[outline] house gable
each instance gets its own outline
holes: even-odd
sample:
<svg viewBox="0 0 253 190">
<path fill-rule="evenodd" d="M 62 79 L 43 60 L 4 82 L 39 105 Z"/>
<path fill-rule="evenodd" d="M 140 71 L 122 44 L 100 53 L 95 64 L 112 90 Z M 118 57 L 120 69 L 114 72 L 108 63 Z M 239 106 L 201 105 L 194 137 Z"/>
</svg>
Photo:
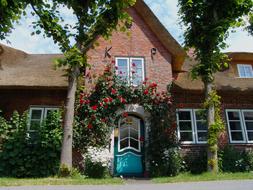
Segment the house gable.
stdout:
<svg viewBox="0 0 253 190">
<path fill-rule="evenodd" d="M 171 53 L 165 45 L 158 37 L 158 34 L 154 32 L 151 28 L 146 22 L 140 14 L 140 8 L 133 7 L 128 10 L 129 15 L 132 17 L 133 21 L 131 28 L 127 32 L 123 33 L 118 31 L 113 32 L 112 36 L 110 40 L 106 40 L 101 37 L 98 40 L 99 46 L 95 47 L 94 49 L 90 49 L 88 53 L 89 63 L 93 68 L 91 72 L 94 73 L 102 73 L 105 65 L 105 61 L 113 60 L 118 57 L 137 57 L 144 58 L 145 66 L 145 77 L 152 81 L 158 83 L 162 90 L 166 90 L 167 85 L 171 82 L 172 78 L 172 65 L 174 64 L 175 52 Z M 109 58 L 105 58 L 105 50 L 112 48 L 108 53 L 113 57 Z M 152 48 L 156 48 L 156 55 L 151 55 Z M 129 33 L 130 35 L 126 34 Z"/>
</svg>

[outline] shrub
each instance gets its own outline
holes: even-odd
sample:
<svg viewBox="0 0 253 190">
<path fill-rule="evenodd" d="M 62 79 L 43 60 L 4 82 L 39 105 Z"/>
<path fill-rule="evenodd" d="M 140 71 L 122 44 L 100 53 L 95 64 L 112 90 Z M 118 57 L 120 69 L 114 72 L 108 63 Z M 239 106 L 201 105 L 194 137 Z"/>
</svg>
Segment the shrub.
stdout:
<svg viewBox="0 0 253 190">
<path fill-rule="evenodd" d="M 21 116 L 15 111 L 10 120 L 8 121 L 0 117 L 0 130 L 1 134 L 2 150 L 0 153 L 0 176 L 21 177 L 41 177 L 53 175 L 57 173 L 59 166 L 59 161 L 61 146 L 62 135 L 61 120 L 61 113 L 57 112 L 52 112 L 39 128 L 36 131 L 30 132 L 27 131 L 27 114 L 23 114 L 23 116 Z"/>
<path fill-rule="evenodd" d="M 207 152 L 203 150 L 204 151 L 200 151 L 197 155 L 189 154 L 186 156 L 185 156 L 184 160 L 186 164 L 186 170 L 191 172 L 193 174 L 199 174 L 205 172 L 207 169 Z"/>
<path fill-rule="evenodd" d="M 222 171 L 227 172 L 241 172 L 252 171 L 253 169 L 253 152 L 251 151 L 240 151 L 231 146 L 226 146 L 223 150 L 219 152 L 220 162 L 220 164 Z"/>
<path fill-rule="evenodd" d="M 166 148 L 159 153 L 157 153 L 156 157 L 152 157 L 154 158 L 150 163 L 150 173 L 152 177 L 163 176 L 174 176 L 178 175 L 181 169 L 182 161 L 178 148 L 174 147 L 170 147 L 172 148 Z"/>
<path fill-rule="evenodd" d="M 110 165 L 111 157 L 111 155 L 108 149 L 104 148 L 98 148 L 90 147 L 87 149 L 87 153 L 84 155 L 85 159 L 85 175 L 92 178 L 102 178 L 106 176 L 108 169 Z"/>
</svg>

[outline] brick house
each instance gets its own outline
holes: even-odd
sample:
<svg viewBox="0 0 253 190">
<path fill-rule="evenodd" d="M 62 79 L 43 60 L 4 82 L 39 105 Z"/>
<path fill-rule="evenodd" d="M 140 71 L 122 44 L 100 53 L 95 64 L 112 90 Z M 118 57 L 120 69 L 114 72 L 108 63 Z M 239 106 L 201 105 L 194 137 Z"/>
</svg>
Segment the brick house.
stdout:
<svg viewBox="0 0 253 190">
<path fill-rule="evenodd" d="M 160 90 L 166 90 L 166 86 L 172 81 L 173 76 L 177 78 L 173 92 L 177 109 L 178 134 L 182 147 L 183 153 L 194 153 L 206 147 L 207 128 L 204 124 L 205 119 L 199 116 L 204 97 L 203 92 L 203 84 L 197 80 L 192 82 L 188 72 L 195 61 L 185 54 L 183 49 L 169 33 L 143 1 L 139 0 L 136 5 L 127 11 L 133 19 L 133 24 L 129 28 L 130 36 L 119 32 L 114 32 L 109 42 L 99 37 L 98 41 L 100 45 L 88 52 L 89 62 L 92 66 L 91 73 L 102 73 L 106 62 L 108 58 L 105 58 L 105 50 L 110 49 L 111 60 L 115 60 L 118 70 L 122 72 L 125 78 L 138 86 L 146 77 L 159 84 Z M 30 54 L 2 45 L 3 49 L 0 59 L 0 108 L 7 118 L 15 110 L 22 112 L 29 109 L 30 119 L 28 129 L 35 123 L 40 123 L 50 110 L 57 109 L 64 106 L 67 89 L 67 81 L 62 70 L 53 70 L 53 59 L 63 55 L 38 55 Z M 253 53 L 235 53 L 229 53 L 232 59 L 228 70 L 217 74 L 215 83 L 222 100 L 224 118 L 227 123 L 227 129 L 222 136 L 222 143 L 229 143 L 242 148 L 251 148 L 253 141 L 253 73 L 252 69 L 253 63 Z M 130 105 L 125 108 L 130 114 L 131 125 L 119 127 L 113 131 L 111 151 L 114 158 L 113 172 L 117 175 L 125 175 L 129 174 L 142 175 L 148 166 L 146 165 L 144 147 L 138 138 L 143 133 L 148 136 L 148 115 L 140 105 Z M 131 62 L 136 64 L 138 71 L 135 80 L 131 80 Z M 121 132 L 120 127 L 126 127 L 128 132 Z M 132 138 L 134 142 L 132 146 L 130 142 Z M 135 132 L 130 133 L 133 127 Z"/>
</svg>

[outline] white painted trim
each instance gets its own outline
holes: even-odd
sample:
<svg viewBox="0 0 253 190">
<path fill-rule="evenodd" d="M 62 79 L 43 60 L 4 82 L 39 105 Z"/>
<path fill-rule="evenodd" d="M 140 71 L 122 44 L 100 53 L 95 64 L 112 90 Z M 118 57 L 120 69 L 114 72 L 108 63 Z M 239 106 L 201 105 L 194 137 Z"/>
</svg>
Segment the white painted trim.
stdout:
<svg viewBox="0 0 253 190">
<path fill-rule="evenodd" d="M 130 126 L 127 126 L 128 132 L 128 137 L 126 137 L 122 139 L 121 140 L 120 133 L 120 129 L 121 125 L 120 124 L 122 119 L 119 119 L 118 126 L 118 152 L 122 152 L 126 150 L 134 150 L 138 152 L 141 152 L 141 148 L 140 135 L 141 131 L 139 130 L 141 130 L 140 126 L 141 120 L 138 118 L 133 116 L 129 116 L 127 117 L 131 117 L 135 120 L 137 120 L 138 124 L 138 139 L 133 138 L 130 136 L 130 132 L 131 128 Z M 132 139 L 138 142 L 138 149 L 136 149 L 130 146 L 130 139 Z M 120 147 L 120 142 L 126 139 L 127 139 L 128 139 L 128 146 L 122 149 Z"/>
<path fill-rule="evenodd" d="M 139 86 L 137 85 L 132 84 L 133 82 L 133 80 L 132 75 L 133 77 L 132 70 L 132 60 L 141 60 L 142 62 L 142 81 L 146 80 L 145 79 L 145 62 L 143 57 L 115 57 L 115 64 L 118 68 L 118 61 L 119 59 L 123 59 L 127 60 L 127 83 L 130 85 L 135 86 Z M 119 75 L 118 71 L 116 71 L 116 74 Z"/>
<path fill-rule="evenodd" d="M 142 157 L 142 155 L 136 154 L 132 152 L 128 152 L 124 153 L 120 155 L 116 155 L 117 157 L 121 157 L 127 155 L 127 154 L 131 154 L 135 156 Z"/>
<path fill-rule="evenodd" d="M 246 136 L 248 136 L 245 133 L 245 128 L 244 123 L 242 119 L 242 114 L 240 109 L 227 109 L 225 110 L 226 112 L 226 116 L 228 128 L 229 137 L 230 143 L 248 143 Z M 243 140 L 244 141 L 238 141 L 232 140 L 232 138 L 230 126 L 230 121 L 239 121 L 237 120 L 229 120 L 228 113 L 229 112 L 238 112 L 239 114 L 239 119 L 241 130 L 232 130 L 236 132 L 236 131 L 240 132 L 240 131 L 242 132 Z"/>
<path fill-rule="evenodd" d="M 189 109 L 177 109 L 176 113 L 177 117 L 177 132 L 179 140 L 181 144 L 205 144 L 208 142 L 206 141 L 198 141 L 198 132 L 206 132 L 203 130 L 197 130 L 197 121 L 204 121 L 202 120 L 196 120 L 196 112 L 204 109 L 193 109 L 187 108 Z M 180 132 L 192 132 L 192 141 L 180 141 Z M 182 121 L 191 122 L 191 124 L 192 130 L 186 130 L 180 131 L 180 129 L 179 122 Z M 191 119 L 189 120 L 179 120 L 179 114 L 177 113 L 181 111 L 186 111 L 190 112 L 190 115 Z"/>
</svg>

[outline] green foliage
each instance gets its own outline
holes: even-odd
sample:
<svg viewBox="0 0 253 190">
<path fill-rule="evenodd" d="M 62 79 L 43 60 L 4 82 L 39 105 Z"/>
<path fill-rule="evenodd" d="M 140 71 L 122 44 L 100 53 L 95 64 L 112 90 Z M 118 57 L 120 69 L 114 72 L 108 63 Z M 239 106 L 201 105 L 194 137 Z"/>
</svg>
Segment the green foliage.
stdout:
<svg viewBox="0 0 253 190">
<path fill-rule="evenodd" d="M 178 175 L 182 168 L 182 165 L 183 161 L 178 148 L 173 147 L 171 148 L 161 150 L 164 152 L 157 154 L 150 155 L 155 159 L 150 162 L 150 173 L 152 177 L 170 176 L 174 176 Z"/>
<path fill-rule="evenodd" d="M 199 174 L 205 172 L 206 172 L 207 168 L 207 152 L 204 150 L 203 150 L 199 152 L 198 153 L 193 155 L 194 154 L 187 154 L 184 158 L 184 159 L 186 166 L 186 171 L 190 171 L 193 174 Z"/>
<path fill-rule="evenodd" d="M 221 97 L 216 94 L 218 93 L 214 90 L 212 90 L 209 94 L 208 99 L 205 101 L 204 106 L 206 108 L 214 107 L 214 119 L 215 119 L 214 123 L 209 126 L 208 131 L 208 143 L 209 149 L 212 153 L 216 153 L 218 150 L 218 145 L 217 147 L 219 136 L 223 130 L 224 132 L 225 126 L 223 120 L 221 116 L 221 112 L 220 107 L 221 109 L 221 105 L 220 101 Z M 210 158 L 208 161 L 208 165 L 212 168 L 216 168 L 216 167 L 218 164 L 217 160 Z"/>
<path fill-rule="evenodd" d="M 253 152 L 251 151 L 245 151 L 247 150 L 242 151 L 236 150 L 234 147 L 230 146 L 226 146 L 224 149 L 219 152 L 220 162 L 220 167 L 223 172 L 246 172 L 253 171 Z"/>
<path fill-rule="evenodd" d="M 9 122 L 1 117 L 0 118 L 1 144 L 2 147 L 0 154 L 0 176 L 25 177 L 37 177 L 48 176 L 56 174 L 58 170 L 59 166 L 59 160 L 62 136 L 61 119 L 61 113 L 52 112 L 48 117 L 41 127 L 37 130 L 28 132 L 27 129 L 27 116 L 26 112 L 22 117 L 15 111 Z"/>
<path fill-rule="evenodd" d="M 215 116 L 214 114 L 215 122 L 215 123 L 210 126 L 208 130 L 208 145 L 212 147 L 212 146 L 216 146 L 218 142 L 218 138 L 220 134 L 225 128 L 225 126 L 223 120 L 221 116 L 221 103 L 220 101 L 221 97 L 216 94 L 218 93 L 214 90 L 213 90 L 209 93 L 209 97 L 208 100 L 205 101 L 204 106 L 205 108 L 209 108 L 209 107 L 213 106 L 215 110 Z"/>
<path fill-rule="evenodd" d="M 85 162 L 85 172 L 84 174 L 91 178 L 101 178 L 105 177 L 108 172 L 107 172 L 108 170 L 106 166 L 103 166 L 103 164 L 99 162 L 92 162 L 92 160 L 88 157 L 86 157 Z"/>
<path fill-rule="evenodd" d="M 253 35 L 253 9 L 249 15 L 249 26 L 247 26 L 247 29 L 250 34 Z"/>
<path fill-rule="evenodd" d="M 26 2 L 21 0 L 0 0 L 0 40 L 1 40 L 5 39 L 7 35 L 11 32 L 14 27 L 14 23 L 18 22 L 22 14 L 26 14 L 24 11 L 24 10 L 26 6 Z"/>
<path fill-rule="evenodd" d="M 220 51 L 226 47 L 225 39 L 228 37 L 229 29 L 236 27 L 241 20 L 241 17 L 248 14 L 251 9 L 253 4 L 252 0 L 228 0 L 224 1 L 216 0 L 211 0 L 207 1 L 203 0 L 180 0 L 178 1 L 180 8 L 179 13 L 181 17 L 181 21 L 186 27 L 184 34 L 186 48 L 194 48 L 195 58 L 200 62 L 193 67 L 192 74 L 194 78 L 200 77 L 205 82 L 213 82 L 213 74 L 218 71 L 226 65 L 228 60 L 226 55 Z"/>
<path fill-rule="evenodd" d="M 63 164 L 61 166 L 60 164 L 58 175 L 58 177 L 62 177 L 67 178 L 65 177 L 77 178 L 81 177 L 81 175 L 78 169 L 74 168 L 69 168 L 67 165 Z"/>
</svg>

